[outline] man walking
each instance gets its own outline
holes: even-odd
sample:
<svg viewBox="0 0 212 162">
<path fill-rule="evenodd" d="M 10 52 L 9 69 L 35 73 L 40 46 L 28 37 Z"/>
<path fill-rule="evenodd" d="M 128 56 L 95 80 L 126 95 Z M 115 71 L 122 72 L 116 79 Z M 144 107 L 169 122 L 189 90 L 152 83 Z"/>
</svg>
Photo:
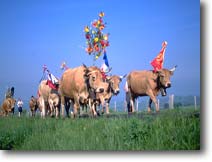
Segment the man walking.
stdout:
<svg viewBox="0 0 212 162">
<path fill-rule="evenodd" d="M 19 97 L 17 104 L 18 108 L 18 113 L 19 111 L 18 116 L 20 117 L 22 112 L 23 102 Z"/>
</svg>

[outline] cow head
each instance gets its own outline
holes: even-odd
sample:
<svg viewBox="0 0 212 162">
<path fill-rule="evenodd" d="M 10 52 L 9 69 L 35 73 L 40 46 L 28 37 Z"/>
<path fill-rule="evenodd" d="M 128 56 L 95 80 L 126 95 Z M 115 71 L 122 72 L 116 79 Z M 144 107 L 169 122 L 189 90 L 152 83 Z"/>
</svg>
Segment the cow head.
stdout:
<svg viewBox="0 0 212 162">
<path fill-rule="evenodd" d="M 31 111 L 36 111 L 36 110 L 38 106 L 38 102 L 36 98 L 32 97 L 31 98 L 29 105 L 30 103 L 30 107 Z"/>
<path fill-rule="evenodd" d="M 85 70 L 85 75 L 84 75 L 86 79 L 86 81 L 89 86 L 89 88 L 90 88 L 96 92 L 96 93 L 100 93 L 104 92 L 104 84 L 102 74 L 99 68 L 98 68 L 94 66 L 92 66 L 87 68 L 84 64 Z"/>
<path fill-rule="evenodd" d="M 122 79 L 126 77 L 126 75 L 122 76 L 113 75 L 113 76 L 107 78 L 107 80 L 109 83 L 109 85 L 112 90 L 113 94 L 118 95 L 120 91 L 119 84 L 121 83 Z"/>
<path fill-rule="evenodd" d="M 165 87 L 163 88 L 167 88 L 171 87 L 171 83 L 170 78 L 173 74 L 176 69 L 177 66 L 175 66 L 175 67 L 169 70 L 167 69 L 163 69 L 159 71 L 158 72 L 159 78 L 159 82 L 160 86 Z"/>
</svg>

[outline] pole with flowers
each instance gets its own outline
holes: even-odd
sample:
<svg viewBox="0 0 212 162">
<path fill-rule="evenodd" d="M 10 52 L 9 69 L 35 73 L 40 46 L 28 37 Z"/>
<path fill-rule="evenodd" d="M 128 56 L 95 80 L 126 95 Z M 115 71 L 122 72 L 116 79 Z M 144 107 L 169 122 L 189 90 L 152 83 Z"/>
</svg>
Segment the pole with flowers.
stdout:
<svg viewBox="0 0 212 162">
<path fill-rule="evenodd" d="M 101 12 L 100 11 L 98 20 L 94 20 L 91 25 L 91 27 L 87 26 L 84 27 L 85 36 L 86 40 L 86 48 L 85 50 L 87 54 L 92 55 L 93 55 L 93 61 L 95 62 L 103 53 L 106 54 L 106 49 L 109 45 L 108 37 L 109 35 L 108 33 L 106 34 L 103 33 L 104 28 L 106 27 L 106 23 L 103 20 L 104 14 L 105 16 L 104 12 Z"/>
</svg>

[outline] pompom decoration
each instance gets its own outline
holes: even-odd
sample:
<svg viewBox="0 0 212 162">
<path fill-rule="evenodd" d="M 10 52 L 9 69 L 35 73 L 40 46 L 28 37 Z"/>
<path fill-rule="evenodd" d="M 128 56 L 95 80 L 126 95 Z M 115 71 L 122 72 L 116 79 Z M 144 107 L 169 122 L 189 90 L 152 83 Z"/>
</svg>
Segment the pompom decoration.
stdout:
<svg viewBox="0 0 212 162">
<path fill-rule="evenodd" d="M 91 24 L 91 26 L 90 28 L 87 26 L 84 27 L 85 36 L 86 40 L 86 44 L 87 46 L 85 50 L 89 55 L 93 55 L 95 60 L 97 60 L 104 52 L 109 45 L 109 43 L 108 38 L 109 34 L 104 34 L 103 31 L 104 30 L 106 26 L 103 20 L 104 14 L 105 16 L 104 12 L 101 12 L 100 11 L 98 20 L 94 20 Z"/>
</svg>

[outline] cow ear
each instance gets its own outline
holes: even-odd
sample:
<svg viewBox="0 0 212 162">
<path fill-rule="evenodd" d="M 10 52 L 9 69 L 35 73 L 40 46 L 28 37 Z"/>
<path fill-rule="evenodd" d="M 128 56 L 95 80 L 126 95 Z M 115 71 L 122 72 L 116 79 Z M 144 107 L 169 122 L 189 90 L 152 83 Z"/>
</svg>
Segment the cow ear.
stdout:
<svg viewBox="0 0 212 162">
<path fill-rule="evenodd" d="M 86 81 L 89 77 L 88 72 L 89 74 L 89 71 L 87 67 L 85 68 L 84 69 L 84 78 Z"/>
<path fill-rule="evenodd" d="M 86 65 L 83 64 L 84 70 L 84 75 L 86 75 L 90 72 Z"/>
</svg>

